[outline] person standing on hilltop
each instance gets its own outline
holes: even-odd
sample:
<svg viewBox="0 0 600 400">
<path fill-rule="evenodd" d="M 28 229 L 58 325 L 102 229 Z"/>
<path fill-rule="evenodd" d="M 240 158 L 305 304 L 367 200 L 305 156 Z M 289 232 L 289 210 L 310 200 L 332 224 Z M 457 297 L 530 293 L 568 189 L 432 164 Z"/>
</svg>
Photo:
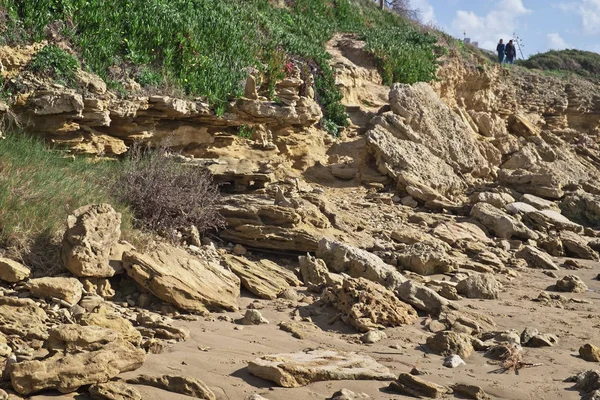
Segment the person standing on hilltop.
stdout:
<svg viewBox="0 0 600 400">
<path fill-rule="evenodd" d="M 513 40 L 510 40 L 506 45 L 505 49 L 506 61 L 507 64 L 514 64 L 514 60 L 516 55 L 516 49 L 513 43 Z"/>
<path fill-rule="evenodd" d="M 505 50 L 506 46 L 503 42 L 503 39 L 500 39 L 499 44 L 498 42 L 497 48 L 498 60 L 499 64 L 503 64 L 505 56 Z"/>
</svg>

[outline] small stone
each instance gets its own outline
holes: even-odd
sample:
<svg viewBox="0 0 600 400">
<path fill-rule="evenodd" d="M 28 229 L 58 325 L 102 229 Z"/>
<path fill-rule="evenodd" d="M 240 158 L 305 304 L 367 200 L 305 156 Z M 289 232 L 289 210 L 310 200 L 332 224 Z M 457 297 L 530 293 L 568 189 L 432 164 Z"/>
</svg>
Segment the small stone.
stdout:
<svg viewBox="0 0 600 400">
<path fill-rule="evenodd" d="M 297 292 L 297 291 L 291 288 L 286 288 L 288 289 L 284 289 L 280 294 L 279 292 L 278 298 L 289 300 L 295 302 L 301 301 L 300 300 L 300 296 Z"/>
<path fill-rule="evenodd" d="M 239 244 L 237 244 L 233 247 L 232 251 L 234 255 L 241 256 L 246 255 L 248 251 L 247 250 L 245 247 Z"/>
<path fill-rule="evenodd" d="M 429 332 L 436 333 L 447 330 L 448 328 L 446 325 L 438 320 L 432 320 L 428 325 Z"/>
<path fill-rule="evenodd" d="M 521 334 L 521 344 L 525 346 L 526 346 L 531 339 L 539 334 L 539 332 L 536 328 L 526 327 Z"/>
<path fill-rule="evenodd" d="M 579 349 L 579 353 L 582 358 L 587 361 L 594 362 L 600 362 L 600 348 L 599 348 L 589 343 L 584 345 Z"/>
<path fill-rule="evenodd" d="M 456 368 L 463 365 L 467 365 L 466 364 L 459 355 L 453 355 L 445 358 L 444 361 L 443 366 L 449 368 Z"/>
<path fill-rule="evenodd" d="M 243 318 L 236 321 L 238 323 L 244 325 L 252 325 L 269 324 L 269 321 L 263 317 L 261 313 L 258 310 L 248 309 L 245 314 Z"/>
<path fill-rule="evenodd" d="M 412 208 L 416 208 L 418 206 L 418 202 L 411 196 L 407 196 L 401 199 L 401 204 L 408 207 Z"/>
<path fill-rule="evenodd" d="M 139 297 L 137 302 L 139 307 L 143 308 L 147 308 L 151 303 L 152 299 L 152 296 L 148 294 L 144 293 L 142 293 Z"/>
<path fill-rule="evenodd" d="M 473 385 L 461 384 L 456 384 L 451 387 L 455 393 L 470 399 L 477 400 L 489 400 L 490 398 L 481 387 Z"/>
<path fill-rule="evenodd" d="M 558 343 L 558 339 L 556 336 L 549 334 L 538 334 L 530 339 L 527 343 L 527 347 L 550 347 L 555 345 Z"/>
<path fill-rule="evenodd" d="M 543 271 L 543 273 L 544 274 L 551 278 L 558 278 L 558 275 L 555 273 L 551 271 L 547 270 Z"/>
<path fill-rule="evenodd" d="M 372 398 L 368 395 L 364 393 L 357 393 L 347 389 L 343 389 L 333 394 L 331 398 L 327 399 L 328 400 L 353 400 L 366 399 L 370 399 Z"/>
<path fill-rule="evenodd" d="M 378 342 L 387 338 L 387 336 L 385 332 L 380 330 L 373 330 L 366 333 L 361 337 L 361 341 L 366 344 L 373 344 Z"/>
<path fill-rule="evenodd" d="M 427 338 L 426 343 L 429 348 L 433 353 L 444 356 L 450 356 L 455 354 L 460 356 L 463 358 L 468 358 L 474 351 L 470 336 L 466 334 L 449 331 L 445 331 L 443 332 L 439 332 L 435 335 Z"/>
<path fill-rule="evenodd" d="M 432 398 L 440 398 L 449 391 L 447 388 L 421 379 L 409 374 L 403 373 L 402 372 L 396 381 L 392 382 L 389 386 L 389 390 L 402 394 L 419 398 L 425 397 Z"/>
</svg>

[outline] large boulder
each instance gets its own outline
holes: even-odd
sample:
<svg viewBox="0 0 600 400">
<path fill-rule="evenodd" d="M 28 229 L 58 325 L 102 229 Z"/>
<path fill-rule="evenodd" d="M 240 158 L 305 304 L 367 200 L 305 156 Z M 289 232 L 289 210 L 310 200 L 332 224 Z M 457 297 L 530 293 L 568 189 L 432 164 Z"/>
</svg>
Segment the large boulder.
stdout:
<svg viewBox="0 0 600 400">
<path fill-rule="evenodd" d="M 291 388 L 304 386 L 313 382 L 333 380 L 389 380 L 395 378 L 388 368 L 378 363 L 371 357 L 354 353 L 347 353 L 328 350 L 310 350 L 310 351 L 287 354 L 279 354 L 260 357 L 249 363 L 248 370 L 252 375 L 275 382 L 279 386 Z"/>
<path fill-rule="evenodd" d="M 459 294 L 469 298 L 492 299 L 497 299 L 502 288 L 502 286 L 495 278 L 492 274 L 487 273 L 485 274 L 476 274 L 458 282 L 456 288 Z"/>
<path fill-rule="evenodd" d="M 45 340 L 48 336 L 46 324 L 48 320 L 48 316 L 45 311 L 41 308 L 31 299 L 21 299 L 5 296 L 0 298 L 0 332 L 6 335 L 15 335 L 25 339 L 40 339 Z"/>
<path fill-rule="evenodd" d="M 264 259 L 254 262 L 239 256 L 229 256 L 224 259 L 224 263 L 228 266 L 233 273 L 239 277 L 243 286 L 252 293 L 263 299 L 276 299 L 280 293 L 291 287 L 295 287 L 301 284 L 293 272 L 278 265 L 270 260 Z"/>
<path fill-rule="evenodd" d="M 112 277 L 115 273 L 115 267 L 110 263 L 113 246 L 117 244 L 120 237 L 121 214 L 116 212 L 109 204 L 83 206 L 67 218 L 67 229 L 63 237 L 62 250 L 62 257 L 65 268 L 78 277 Z"/>
<path fill-rule="evenodd" d="M 538 235 L 527 227 L 521 222 L 499 209 L 488 203 L 477 203 L 472 209 L 470 215 L 477 220 L 495 235 L 500 238 L 508 239 L 512 238 L 527 239 L 537 239 Z"/>
<path fill-rule="evenodd" d="M 434 290 L 410 280 L 401 285 L 396 292 L 397 296 L 403 301 L 411 305 L 417 309 L 433 316 L 438 316 L 445 306 L 451 305 L 451 302 L 443 297 Z"/>
<path fill-rule="evenodd" d="M 473 353 L 474 349 L 472 343 L 471 337 L 467 334 L 450 331 L 441 331 L 430 337 L 426 340 L 427 347 L 434 353 L 439 355 L 446 356 L 457 355 L 464 359 L 469 357 Z"/>
<path fill-rule="evenodd" d="M 156 387 L 170 392 L 183 394 L 184 395 L 199 399 L 208 400 L 215 400 L 216 396 L 208 386 L 203 382 L 196 378 L 174 375 L 167 375 L 157 376 L 141 375 L 137 377 L 127 380 L 128 383 Z"/>
<path fill-rule="evenodd" d="M 534 268 L 554 270 L 558 270 L 559 268 L 553 260 L 551 256 L 543 251 L 535 247 L 528 245 L 524 245 L 515 255 L 517 258 L 524 259 L 530 268 Z"/>
<path fill-rule="evenodd" d="M 324 260 L 330 270 L 339 273 L 344 273 L 355 278 L 364 278 L 381 284 L 385 287 L 393 291 L 397 289 L 402 283 L 406 282 L 406 278 L 399 273 L 393 266 L 385 263 L 382 259 L 375 255 L 366 251 L 344 243 L 323 238 L 319 243 L 317 253 L 317 257 Z"/>
<path fill-rule="evenodd" d="M 568 257 L 569 256 L 577 258 L 593 260 L 598 260 L 599 258 L 598 253 L 595 251 L 588 245 L 586 240 L 577 234 L 573 232 L 567 231 L 562 231 L 559 235 L 566 253 Z"/>
<path fill-rule="evenodd" d="M 587 285 L 580 278 L 575 275 L 567 275 L 557 281 L 556 285 L 556 289 L 562 292 L 566 292 L 581 293 L 586 292 L 588 289 Z"/>
<path fill-rule="evenodd" d="M 10 377 L 13 389 L 22 395 L 27 395 L 47 389 L 54 389 L 64 393 L 73 392 L 82 386 L 106 382 L 123 372 L 132 371 L 142 366 L 145 358 L 145 352 L 126 342 L 112 342 L 97 351 L 73 353 L 66 353 L 58 352 L 46 359 L 19 362 L 14 364 L 10 367 Z"/>
<path fill-rule="evenodd" d="M 47 298 L 56 298 L 64 301 L 71 305 L 77 304 L 81 298 L 83 293 L 83 286 L 79 280 L 75 278 L 53 277 L 30 279 L 26 286 L 34 297 Z"/>
<path fill-rule="evenodd" d="M 124 252 L 123 263 L 128 275 L 136 281 L 140 286 L 154 294 L 158 298 L 186 311 L 204 313 L 209 309 L 226 310 L 238 310 L 237 300 L 240 293 L 240 279 L 232 272 L 221 266 L 216 259 L 211 259 L 208 253 L 202 258 L 191 255 L 182 249 L 167 245 L 162 245 L 146 255 L 135 251 Z"/>
<path fill-rule="evenodd" d="M 584 225 L 599 228 L 600 226 L 600 196 L 591 194 L 583 191 L 577 191 L 579 192 L 567 194 L 559 205 L 564 215 L 570 219 L 578 222 Z"/>
<path fill-rule="evenodd" d="M 342 313 L 344 321 L 363 332 L 375 329 L 411 324 L 417 320 L 418 316 L 415 310 L 410 306 L 398 300 L 394 293 L 378 284 L 363 278 L 346 278 L 341 283 L 330 286 L 323 295 L 323 299 L 331 304 Z"/>
<path fill-rule="evenodd" d="M 30 269 L 23 265 L 17 262 L 7 258 L 0 257 L 0 280 L 5 282 L 14 283 L 22 281 L 30 277 L 31 273 Z"/>
<path fill-rule="evenodd" d="M 429 275 L 446 273 L 454 270 L 456 266 L 456 261 L 446 253 L 446 249 L 447 245 L 434 242 L 421 242 L 406 247 L 397 254 L 397 258 L 403 268 L 421 275 Z"/>
</svg>

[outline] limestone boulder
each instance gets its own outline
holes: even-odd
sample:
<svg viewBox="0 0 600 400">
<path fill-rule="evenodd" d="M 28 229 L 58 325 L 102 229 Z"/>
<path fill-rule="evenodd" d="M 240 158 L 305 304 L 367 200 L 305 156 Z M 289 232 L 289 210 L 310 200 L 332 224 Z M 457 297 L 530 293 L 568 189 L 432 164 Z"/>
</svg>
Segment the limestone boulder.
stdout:
<svg viewBox="0 0 600 400">
<path fill-rule="evenodd" d="M 418 317 L 416 311 L 409 305 L 398 300 L 394 293 L 378 284 L 363 278 L 346 278 L 339 284 L 335 284 L 327 289 L 323 296 L 323 300 L 333 305 L 343 315 L 342 319 L 362 332 L 415 323 Z"/>
<path fill-rule="evenodd" d="M 543 251 L 535 247 L 528 245 L 524 245 L 515 255 L 517 258 L 524 259 L 530 268 L 535 268 L 553 270 L 558 270 L 559 268 L 553 260 L 551 256 Z"/>
<path fill-rule="evenodd" d="M 477 203 L 472 209 L 470 215 L 475 219 L 485 226 L 488 230 L 499 238 L 508 239 L 513 238 L 526 239 L 537 239 L 538 235 L 527 227 L 521 222 L 499 209 L 487 203 Z"/>
<path fill-rule="evenodd" d="M 279 386 L 291 388 L 304 386 L 314 382 L 334 380 L 390 380 L 394 378 L 388 368 L 378 363 L 370 356 L 327 350 L 310 350 L 296 353 L 262 356 L 249 363 L 248 370 L 252 375 L 275 382 Z"/>
<path fill-rule="evenodd" d="M 428 337 L 426 341 L 427 346 L 433 353 L 444 356 L 459 355 L 462 359 L 467 358 L 472 354 L 474 350 L 470 336 L 466 334 L 449 331 L 443 331 L 437 333 L 433 336 Z"/>
<path fill-rule="evenodd" d="M 63 353 L 59 352 L 45 359 L 19 362 L 14 364 L 10 367 L 10 380 L 15 391 L 22 395 L 27 395 L 48 389 L 54 389 L 64 393 L 72 392 L 83 386 L 98 383 L 103 383 L 123 372 L 132 371 L 142 366 L 145 358 L 145 352 L 126 342 L 113 342 L 96 351 L 75 353 Z"/>
<path fill-rule="evenodd" d="M 559 235 L 567 256 L 584 259 L 595 260 L 599 260 L 598 253 L 595 251 L 588 245 L 586 240 L 577 234 L 573 232 L 567 231 L 562 231 Z"/>
<path fill-rule="evenodd" d="M 150 386 L 171 392 L 181 394 L 195 398 L 207 400 L 216 400 L 216 396 L 208 386 L 203 382 L 196 378 L 183 376 L 173 375 L 152 376 L 146 375 L 140 375 L 140 376 L 127 380 L 128 383 Z"/>
<path fill-rule="evenodd" d="M 393 291 L 397 289 L 402 283 L 406 282 L 406 278 L 399 273 L 394 267 L 386 263 L 379 257 L 371 253 L 344 243 L 324 238 L 319 243 L 317 251 L 317 257 L 324 260 L 330 270 L 339 273 L 344 273 L 355 278 L 364 278 L 376 282 Z"/>
<path fill-rule="evenodd" d="M 586 292 L 588 289 L 587 285 L 578 277 L 574 275 L 567 275 L 557 281 L 556 285 L 556 289 L 562 292 L 566 292 L 581 293 Z"/>
<path fill-rule="evenodd" d="M 389 385 L 389 390 L 407 396 L 417 398 L 442 398 L 445 394 L 451 391 L 447 388 L 425 380 L 407 373 L 402 373 L 396 380 Z"/>
<path fill-rule="evenodd" d="M 142 287 L 150 292 L 160 299 L 186 311 L 204 313 L 209 309 L 226 310 L 238 310 L 237 300 L 240 293 L 240 279 L 232 272 L 219 265 L 218 261 L 192 256 L 184 250 L 167 245 L 161 245 L 150 253 L 144 254 L 134 251 L 125 252 L 123 256 L 124 266 L 128 275 Z"/>
<path fill-rule="evenodd" d="M 50 350 L 63 350 L 70 352 L 95 351 L 110 343 L 115 342 L 121 338 L 120 334 L 117 331 L 93 325 L 89 326 L 84 326 L 76 324 L 69 325 L 60 325 L 50 330 L 48 339 L 44 346 Z"/>
<path fill-rule="evenodd" d="M 586 226 L 591 226 L 596 228 L 600 227 L 600 196 L 591 194 L 583 191 L 577 191 L 579 192 L 570 193 L 566 195 L 559 205 L 564 215 L 570 219 Z"/>
<path fill-rule="evenodd" d="M 488 203 L 492 205 L 497 208 L 501 209 L 507 204 L 515 202 L 515 199 L 507 193 L 481 192 L 477 192 L 471 196 L 471 201 L 473 205 L 480 202 Z"/>
<path fill-rule="evenodd" d="M 396 292 L 397 296 L 403 301 L 411 305 L 418 310 L 425 312 L 431 315 L 436 316 L 447 306 L 452 303 L 432 289 L 410 280 L 401 285 Z"/>
<path fill-rule="evenodd" d="M 64 301 L 71 305 L 76 305 L 80 300 L 83 293 L 83 286 L 79 280 L 74 278 L 52 277 L 30 279 L 26 286 L 34 297 L 47 298 L 56 298 Z"/>
<path fill-rule="evenodd" d="M 242 286 L 259 297 L 265 299 L 276 299 L 280 293 L 291 287 L 299 286 L 301 283 L 292 271 L 278 265 L 270 260 L 264 259 L 254 262 L 239 256 L 228 256 L 223 261 L 228 268 L 236 275 L 240 278 Z"/>
<path fill-rule="evenodd" d="M 317 258 L 308 254 L 305 256 L 299 256 L 299 267 L 303 282 L 312 290 L 320 291 L 319 289 L 327 283 L 327 276 L 329 272 L 327 266 L 323 260 Z"/>
<path fill-rule="evenodd" d="M 485 232 L 477 225 L 470 222 L 445 222 L 436 226 L 433 230 L 433 235 L 452 246 L 453 246 L 462 242 L 472 242 L 485 243 L 487 244 L 492 242 L 487 236 Z"/>
<path fill-rule="evenodd" d="M 90 386 L 89 391 L 91 397 L 95 400 L 142 400 L 142 396 L 137 389 L 121 382 L 111 382 L 101 383 Z"/>
<path fill-rule="evenodd" d="M 584 360 L 592 362 L 600 362 L 600 348 L 592 344 L 588 343 L 580 347 L 579 352 L 580 355 Z"/>
<path fill-rule="evenodd" d="M 497 299 L 502 288 L 502 286 L 495 278 L 493 274 L 486 273 L 484 274 L 476 274 L 458 282 L 456 288 L 459 294 L 469 298 L 492 299 Z"/>
<path fill-rule="evenodd" d="M 63 237 L 62 250 L 62 257 L 65 268 L 78 277 L 110 277 L 115 274 L 115 270 L 110 264 L 112 246 L 117 244 L 120 237 L 121 214 L 116 212 L 109 204 L 98 204 L 85 206 L 76 210 L 67 220 L 67 229 Z"/>
<path fill-rule="evenodd" d="M 556 230 L 558 231 L 567 230 L 579 233 L 584 231 L 583 226 L 571 221 L 557 211 L 549 209 L 538 210 L 524 214 L 524 221 L 530 226 L 537 230 L 545 231 L 550 230 Z"/>
<path fill-rule="evenodd" d="M 128 319 L 123 318 L 119 312 L 111 308 L 106 304 L 101 304 L 95 308 L 92 312 L 82 314 L 77 318 L 80 325 L 87 326 L 94 326 L 118 332 L 123 339 L 137 346 L 141 343 L 142 338 L 140 333 Z M 90 332 L 90 337 L 93 337 Z"/>
<path fill-rule="evenodd" d="M 22 299 L 5 296 L 0 297 L 0 332 L 6 335 L 16 335 L 22 338 L 31 339 L 38 339 L 45 340 L 48 336 L 46 325 L 48 318 L 46 312 L 30 299 Z"/>
<path fill-rule="evenodd" d="M 23 265 L 13 260 L 4 257 L 0 257 L 0 280 L 5 282 L 14 283 L 22 281 L 30 277 L 31 273 L 30 269 Z"/>
<path fill-rule="evenodd" d="M 429 275 L 446 273 L 453 271 L 456 267 L 456 261 L 447 254 L 445 247 L 438 243 L 434 242 L 422 242 L 408 246 L 402 250 L 397 255 L 397 259 L 403 268 L 421 275 Z"/>
</svg>

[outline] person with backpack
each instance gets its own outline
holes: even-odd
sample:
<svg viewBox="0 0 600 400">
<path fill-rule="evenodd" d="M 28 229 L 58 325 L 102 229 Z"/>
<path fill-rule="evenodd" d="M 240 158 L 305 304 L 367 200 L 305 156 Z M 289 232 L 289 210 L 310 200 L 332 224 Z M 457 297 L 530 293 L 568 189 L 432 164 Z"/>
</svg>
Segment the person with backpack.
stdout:
<svg viewBox="0 0 600 400">
<path fill-rule="evenodd" d="M 503 39 L 500 39 L 499 44 L 498 42 L 497 48 L 498 60 L 499 64 L 503 64 L 505 57 L 505 50 L 506 46 L 503 42 Z"/>
<path fill-rule="evenodd" d="M 506 63 L 509 64 L 514 64 L 514 60 L 516 56 L 516 49 L 513 43 L 513 40 L 510 40 L 506 45 L 505 49 Z"/>
</svg>

